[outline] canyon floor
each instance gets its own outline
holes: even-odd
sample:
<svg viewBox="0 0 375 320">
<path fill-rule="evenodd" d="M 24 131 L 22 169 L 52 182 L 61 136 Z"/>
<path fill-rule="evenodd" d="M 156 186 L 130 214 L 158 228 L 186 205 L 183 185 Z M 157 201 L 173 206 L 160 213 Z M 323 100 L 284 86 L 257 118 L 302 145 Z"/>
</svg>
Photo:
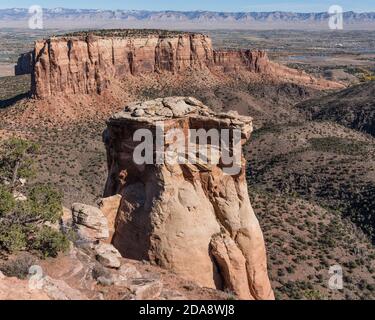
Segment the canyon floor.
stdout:
<svg viewBox="0 0 375 320">
<path fill-rule="evenodd" d="M 153 78 L 143 83 L 134 82 L 133 91 L 125 98 L 143 100 L 172 95 L 194 96 L 216 111 L 236 111 L 254 118 L 255 130 L 244 150 L 248 165 L 247 175 L 251 200 L 265 237 L 271 282 L 277 299 L 375 299 L 375 249 L 374 245 L 375 179 L 375 140 L 371 126 L 355 126 L 353 121 L 342 121 L 341 109 L 331 112 L 311 112 L 317 106 L 323 106 L 328 97 L 350 107 L 353 101 L 349 93 L 325 92 L 307 86 L 279 81 L 247 82 L 242 79 L 229 83 L 212 82 L 209 87 L 191 80 L 190 86 L 177 87 L 166 80 L 163 86 L 156 86 Z M 35 102 L 28 97 L 30 76 L 0 77 L 0 139 L 15 135 L 36 141 L 42 146 L 38 159 L 38 175 L 31 183 L 47 182 L 57 186 L 64 193 L 64 205 L 69 208 L 74 201 L 95 205 L 101 197 L 107 174 L 107 168 L 102 135 L 108 115 L 124 107 L 116 101 L 109 103 L 105 100 L 83 101 L 89 108 L 86 119 L 75 116 L 80 107 L 79 102 L 68 110 L 61 110 L 58 99 L 43 107 L 45 114 L 34 113 Z M 323 50 L 324 62 L 311 60 L 307 63 L 297 48 L 274 52 L 274 59 L 328 78 L 342 81 L 346 85 L 359 84 L 355 96 L 360 92 L 367 109 L 361 120 L 365 124 L 371 122 L 375 81 L 361 83 L 374 74 L 375 66 L 374 57 L 351 47 L 352 33 L 336 41 L 346 46 L 344 51 L 340 45 Z M 282 37 L 276 33 L 260 32 L 255 35 L 235 32 L 211 31 L 214 41 L 221 47 L 245 46 L 254 43 L 262 45 L 277 37 L 284 43 L 297 37 L 292 31 L 288 38 L 285 31 Z M 178 278 L 170 287 L 180 286 L 193 289 L 182 290 L 187 298 L 229 299 L 218 292 L 208 292 L 188 285 Z M 344 287 L 341 291 L 328 289 L 329 269 L 333 265 L 342 265 L 344 274 Z M 310 37 L 315 41 L 310 47 L 319 46 L 316 33 Z M 374 51 L 371 41 L 363 52 Z M 332 70 L 340 70 L 340 77 L 334 77 Z M 355 60 L 348 68 L 347 61 L 348 57 Z M 299 56 L 291 62 L 287 55 Z M 348 108 L 349 119 L 355 111 Z M 157 274 L 163 274 L 164 270 L 158 269 Z"/>
</svg>

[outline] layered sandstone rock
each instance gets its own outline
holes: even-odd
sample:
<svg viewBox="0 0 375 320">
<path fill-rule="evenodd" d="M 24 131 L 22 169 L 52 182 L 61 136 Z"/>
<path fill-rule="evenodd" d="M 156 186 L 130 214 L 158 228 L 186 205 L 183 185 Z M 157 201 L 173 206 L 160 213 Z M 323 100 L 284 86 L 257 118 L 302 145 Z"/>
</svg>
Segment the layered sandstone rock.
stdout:
<svg viewBox="0 0 375 320">
<path fill-rule="evenodd" d="M 115 227 L 115 221 L 117 216 L 117 212 L 121 201 L 121 197 L 120 195 L 116 195 L 114 196 L 101 199 L 100 203 L 99 204 L 100 209 L 104 215 L 107 220 L 108 224 L 109 238 L 108 236 L 107 242 L 111 243 L 115 230 L 114 225 Z M 101 240 L 104 241 L 106 240 Z"/>
<path fill-rule="evenodd" d="M 227 51 L 223 50 L 214 51 L 214 58 L 215 66 L 218 66 L 222 68 L 224 72 L 230 72 L 242 70 L 246 70 L 251 72 L 262 73 L 270 72 L 270 62 L 267 55 L 266 51 L 238 50 Z"/>
<path fill-rule="evenodd" d="M 107 239 L 110 235 L 108 225 L 108 221 L 103 212 L 98 208 L 91 206 L 79 203 L 72 204 L 72 214 L 73 228 L 77 231 L 80 238 L 85 241 L 90 242 Z"/>
<path fill-rule="evenodd" d="M 222 154 L 219 161 L 202 161 L 198 159 L 195 164 L 169 161 L 147 164 L 141 164 L 133 159 L 133 153 L 140 143 L 133 140 L 133 135 L 139 129 L 150 129 L 154 140 L 161 120 L 164 125 L 163 139 L 165 142 L 162 151 L 173 152 L 171 148 L 177 138 L 168 134 L 182 128 L 183 139 L 189 139 L 189 129 L 206 129 L 229 130 L 233 136 L 236 129 L 240 134 L 240 143 L 245 143 L 249 138 L 252 131 L 252 119 L 234 114 L 216 114 L 194 98 L 173 97 L 128 105 L 124 111 L 113 116 L 108 122 L 108 128 L 104 134 L 104 140 L 107 148 L 109 175 L 105 192 L 107 197 L 117 194 L 122 196 L 115 224 L 114 245 L 125 257 L 139 260 L 148 259 L 157 264 L 181 274 L 185 277 L 207 287 L 233 290 L 241 299 L 274 299 L 267 273 L 266 253 L 262 232 L 249 200 L 245 174 L 245 160 L 241 157 L 239 171 L 232 175 L 227 173 Z M 192 142 L 206 147 L 210 150 L 208 158 L 212 160 L 212 151 L 219 149 L 220 145 L 215 145 L 212 139 Z M 155 148 L 153 155 L 157 153 Z"/>
<path fill-rule="evenodd" d="M 100 94 L 109 87 L 114 80 L 123 80 L 130 76 L 142 75 L 152 73 L 170 72 L 175 74 L 183 72 L 189 69 L 197 70 L 218 68 L 224 71 L 234 71 L 241 69 L 253 72 L 267 72 L 268 59 L 265 52 L 248 50 L 234 51 L 217 51 L 213 50 L 211 39 L 203 34 L 151 31 L 139 31 L 123 30 L 123 32 L 110 32 L 83 34 L 74 34 L 67 36 L 54 37 L 36 42 L 33 54 L 32 91 L 36 97 L 43 98 L 59 93 L 71 94 L 80 93 L 87 94 L 96 93 Z M 24 58 L 20 59 L 18 69 L 23 69 Z"/>
<path fill-rule="evenodd" d="M 15 75 L 21 75 L 28 74 L 32 74 L 33 70 L 33 67 L 35 59 L 34 55 L 34 51 L 32 51 L 20 55 L 18 59 L 17 63 L 15 67 Z"/>
</svg>

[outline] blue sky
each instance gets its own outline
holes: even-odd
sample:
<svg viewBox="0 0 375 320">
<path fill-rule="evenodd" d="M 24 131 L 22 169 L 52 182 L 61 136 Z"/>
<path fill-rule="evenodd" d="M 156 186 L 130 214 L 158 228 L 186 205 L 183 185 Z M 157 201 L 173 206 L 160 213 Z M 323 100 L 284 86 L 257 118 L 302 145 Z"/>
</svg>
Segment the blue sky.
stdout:
<svg viewBox="0 0 375 320">
<path fill-rule="evenodd" d="M 289 0 L 285 1 L 275 0 L 181 0 L 107 0 L 93 0 L 89 1 L 75 0 L 0 0 L 0 8 L 28 7 L 36 4 L 50 8 L 58 7 L 73 8 L 121 9 L 167 10 L 199 10 L 222 11 L 274 11 L 279 10 L 283 11 L 308 12 L 326 11 L 330 5 L 337 4 L 342 6 L 345 11 L 356 11 L 360 12 L 367 11 L 375 11 L 375 0 L 359 0 L 355 1 L 351 0 Z"/>
</svg>

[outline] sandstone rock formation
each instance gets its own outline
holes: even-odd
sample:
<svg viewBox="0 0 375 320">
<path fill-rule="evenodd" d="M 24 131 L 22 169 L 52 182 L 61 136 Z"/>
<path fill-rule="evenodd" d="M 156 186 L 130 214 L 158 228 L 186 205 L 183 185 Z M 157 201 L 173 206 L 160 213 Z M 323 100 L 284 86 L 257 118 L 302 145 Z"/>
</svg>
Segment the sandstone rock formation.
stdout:
<svg viewBox="0 0 375 320">
<path fill-rule="evenodd" d="M 268 59 L 265 52 L 248 50 L 232 51 L 214 51 L 210 37 L 201 34 L 153 31 L 143 32 L 135 30 L 124 30 L 123 33 L 114 33 L 108 32 L 81 34 L 74 34 L 66 36 L 53 37 L 47 40 L 36 41 L 33 54 L 32 93 L 39 98 L 44 98 L 59 93 L 71 94 L 80 93 L 102 93 L 115 80 L 123 80 L 132 75 L 167 72 L 176 73 L 183 72 L 188 69 L 200 70 L 205 69 L 228 71 L 234 71 L 241 69 L 253 72 L 267 72 Z M 25 58 L 21 57 L 17 69 L 24 70 Z"/>
<path fill-rule="evenodd" d="M 270 62 L 267 55 L 266 51 L 250 50 L 214 50 L 214 60 L 215 66 L 221 67 L 224 72 L 238 71 L 242 69 L 258 73 L 264 73 L 270 71 Z"/>
<path fill-rule="evenodd" d="M 121 256 L 117 249 L 113 247 L 113 245 L 105 243 L 101 243 L 95 246 L 96 258 L 103 266 L 116 269 L 120 268 L 121 264 L 120 260 Z"/>
<path fill-rule="evenodd" d="M 72 207 L 73 228 L 77 231 L 81 239 L 90 242 L 103 239 L 107 239 L 109 236 L 108 222 L 102 211 L 98 208 L 83 204 L 75 203 Z"/>
<path fill-rule="evenodd" d="M 136 279 L 131 282 L 130 288 L 132 292 L 134 295 L 134 300 L 152 300 L 156 299 L 161 295 L 163 287 L 163 284 L 159 281 L 154 279 L 140 278 L 141 279 Z"/>
<path fill-rule="evenodd" d="M 122 196 L 115 224 L 114 245 L 124 257 L 140 260 L 145 259 L 176 272 L 206 287 L 233 290 L 241 299 L 274 299 L 267 273 L 266 252 L 261 229 L 250 204 L 245 175 L 245 159 L 241 160 L 240 171 L 233 175 L 226 174 L 222 156 L 218 162 L 177 163 L 165 162 L 158 164 L 136 164 L 132 154 L 139 144 L 132 139 L 137 129 L 149 128 L 155 138 L 157 121 L 164 121 L 164 138 L 174 129 L 183 129 L 183 138 L 188 139 L 189 129 L 221 130 L 228 129 L 232 134 L 236 128 L 241 131 L 241 144 L 248 140 L 252 131 L 252 119 L 234 114 L 216 114 L 194 98 L 173 97 L 128 105 L 124 111 L 113 116 L 108 122 L 108 128 L 103 136 L 107 150 L 109 174 L 105 192 L 106 197 L 118 194 Z M 168 137 L 165 142 L 166 149 L 172 145 L 176 138 Z M 211 151 L 218 147 L 208 139 L 205 143 Z M 199 145 L 205 142 L 199 141 Z"/>
<path fill-rule="evenodd" d="M 118 210 L 121 200 L 121 196 L 119 195 L 114 195 L 116 196 L 101 199 L 100 203 L 99 204 L 100 209 L 106 218 L 108 222 L 109 234 L 108 242 L 111 243 L 115 230 L 115 222 L 117 215 Z"/>
<path fill-rule="evenodd" d="M 6 263 L 0 265 L 5 274 L 0 271 L 0 300 L 127 300 L 170 300 L 180 299 L 199 300 L 204 299 L 225 300 L 232 295 L 220 291 L 200 287 L 173 273 L 152 265 L 145 261 L 136 261 L 122 258 L 118 251 L 111 244 L 100 242 L 84 246 L 75 246 L 72 242 L 69 251 L 59 254 L 55 259 L 39 259 L 35 257 L 31 260 L 25 260 L 22 255 L 10 258 Z M 61 226 L 63 231 L 69 231 L 72 229 L 66 227 L 72 219 L 72 211 L 64 209 L 66 217 L 62 221 L 68 223 Z M 24 279 L 24 271 L 28 271 L 27 279 Z M 21 280 L 12 275 L 22 276 Z M 32 266 L 27 266 L 31 262 Z"/>
<path fill-rule="evenodd" d="M 17 63 L 15 67 L 15 75 L 21 75 L 28 74 L 32 74 L 33 70 L 34 60 L 35 62 L 34 52 L 36 51 L 32 51 L 20 55 L 18 59 Z"/>
</svg>

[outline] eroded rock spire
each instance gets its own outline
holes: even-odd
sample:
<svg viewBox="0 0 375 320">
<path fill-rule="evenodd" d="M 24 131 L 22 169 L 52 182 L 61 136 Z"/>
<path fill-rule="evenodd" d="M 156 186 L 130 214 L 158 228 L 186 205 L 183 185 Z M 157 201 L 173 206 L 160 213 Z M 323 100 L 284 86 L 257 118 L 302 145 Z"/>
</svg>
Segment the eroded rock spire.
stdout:
<svg viewBox="0 0 375 320">
<path fill-rule="evenodd" d="M 185 97 L 172 97 L 127 105 L 124 111 L 113 116 L 108 122 L 108 128 L 104 135 L 108 157 L 109 174 L 105 192 L 108 197 L 119 193 L 122 197 L 117 214 L 112 242 L 123 256 L 134 259 L 145 259 L 183 275 L 203 286 L 231 290 L 243 299 L 274 299 L 267 272 L 267 263 L 265 246 L 261 229 L 250 203 L 245 175 L 245 159 L 240 157 L 240 171 L 232 175 L 226 173 L 221 152 L 218 161 L 176 162 L 151 163 L 139 164 L 134 158 L 134 151 L 141 142 L 134 142 L 135 133 L 140 129 L 149 129 L 155 139 L 158 124 L 162 121 L 163 125 L 164 149 L 171 151 L 171 145 L 177 141 L 167 134 L 180 129 L 186 141 L 190 141 L 189 130 L 202 129 L 207 132 L 240 131 L 240 145 L 249 139 L 252 129 L 252 119 L 235 113 L 225 114 L 216 114 L 196 99 Z M 212 138 L 196 140 L 195 147 L 206 147 L 211 151 L 216 149 Z"/>
</svg>

